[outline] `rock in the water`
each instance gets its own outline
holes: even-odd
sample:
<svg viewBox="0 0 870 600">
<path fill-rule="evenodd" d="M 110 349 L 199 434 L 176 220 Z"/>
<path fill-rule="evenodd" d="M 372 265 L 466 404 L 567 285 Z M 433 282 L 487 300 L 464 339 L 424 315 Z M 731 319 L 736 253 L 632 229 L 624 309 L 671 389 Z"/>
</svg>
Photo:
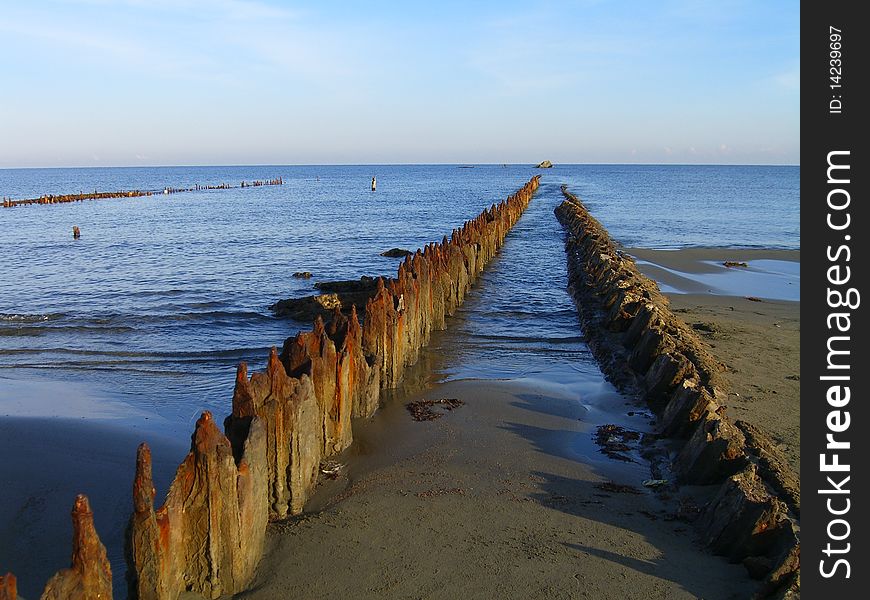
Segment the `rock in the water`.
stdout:
<svg viewBox="0 0 870 600">
<path fill-rule="evenodd" d="M 799 598 L 800 590 L 800 543 L 798 542 L 793 545 L 779 558 L 779 562 L 768 574 L 755 597 L 766 598 L 786 599 Z"/>
<path fill-rule="evenodd" d="M 87 600 L 101 598 L 108 599 L 112 597 L 112 575 L 105 548 L 98 536 L 94 527 L 93 516 L 87 497 L 78 494 L 72 510 L 73 530 L 73 546 L 71 566 L 56 573 L 48 582 L 40 600 Z"/>
<path fill-rule="evenodd" d="M 343 304 L 336 293 L 332 293 L 280 300 L 269 307 L 278 317 L 286 317 L 302 321 L 312 321 L 318 316 L 330 315 L 334 308 L 341 308 Z"/>
<path fill-rule="evenodd" d="M 552 162 L 548 160 L 544 160 L 544 161 L 536 165 L 536 168 L 552 168 L 553 166 Z"/>
<path fill-rule="evenodd" d="M 335 309 L 340 309 L 347 317 L 354 306 L 359 314 L 363 314 L 368 300 L 374 296 L 377 291 L 377 279 L 372 277 L 364 276 L 357 280 L 324 281 L 316 283 L 315 288 L 319 290 L 322 294 L 297 298 L 293 298 L 279 301 L 269 307 L 278 317 L 287 317 L 297 320 L 310 322 L 319 316 L 326 322 L 331 318 Z"/>
<path fill-rule="evenodd" d="M 379 255 L 386 257 L 395 258 L 403 258 L 413 254 L 413 252 L 405 249 L 397 248 L 393 248 L 383 252 Z"/>
<path fill-rule="evenodd" d="M 368 293 L 373 296 L 377 289 L 377 277 L 363 276 L 358 280 L 348 280 L 326 281 L 316 283 L 315 288 L 326 293 L 335 293 L 343 295 L 361 292 Z"/>
<path fill-rule="evenodd" d="M 292 277 L 302 279 L 309 279 L 312 277 L 312 273 L 307 271 L 300 271 L 293 273 Z"/>
</svg>

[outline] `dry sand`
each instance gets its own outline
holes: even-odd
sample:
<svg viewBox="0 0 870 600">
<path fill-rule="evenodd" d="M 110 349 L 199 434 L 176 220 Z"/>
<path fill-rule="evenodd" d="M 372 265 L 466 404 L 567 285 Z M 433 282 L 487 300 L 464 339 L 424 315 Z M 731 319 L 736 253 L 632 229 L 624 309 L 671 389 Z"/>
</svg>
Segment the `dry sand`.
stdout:
<svg viewBox="0 0 870 600">
<path fill-rule="evenodd" d="M 733 418 L 746 420 L 766 431 L 779 446 L 797 473 L 800 467 L 800 302 L 761 297 L 751 301 L 742 295 L 722 295 L 697 293 L 697 275 L 703 273 L 715 275 L 724 269 L 720 263 L 726 260 L 746 262 L 752 269 L 754 261 L 771 260 L 799 263 L 800 251 L 768 250 L 699 249 L 673 251 L 632 250 L 627 251 L 639 259 L 638 266 L 644 273 L 676 291 L 668 294 L 674 312 L 695 328 L 712 347 L 714 353 L 727 367 L 726 375 L 731 387 L 728 411 Z M 739 274 L 742 268 L 738 267 L 727 275 Z"/>
<path fill-rule="evenodd" d="M 741 565 L 731 565 L 699 548 L 691 525 L 673 518 L 677 499 L 664 500 L 641 484 L 650 475 L 647 465 L 615 461 L 600 454 L 592 441 L 593 423 L 603 421 L 648 426 L 647 420 L 624 405 L 605 407 L 585 404 L 545 383 L 468 380 L 439 385 L 406 400 L 456 398 L 466 403 L 437 421 L 413 422 L 400 401 L 390 401 L 373 420 L 355 427 L 356 442 L 367 456 L 352 458 L 349 479 L 332 486 L 348 486 L 319 512 L 269 528 L 268 550 L 251 590 L 238 597 L 250 599 L 316 598 L 747 598 L 754 586 Z M 596 485 L 610 480 L 636 487 L 638 494 L 600 490 Z"/>
</svg>

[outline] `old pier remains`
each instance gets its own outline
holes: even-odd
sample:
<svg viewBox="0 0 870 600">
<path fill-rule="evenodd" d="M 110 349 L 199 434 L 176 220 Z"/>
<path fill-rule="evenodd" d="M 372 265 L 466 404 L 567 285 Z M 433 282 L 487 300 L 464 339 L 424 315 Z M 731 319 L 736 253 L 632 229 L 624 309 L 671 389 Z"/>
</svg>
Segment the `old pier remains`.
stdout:
<svg viewBox="0 0 870 600">
<path fill-rule="evenodd" d="M 352 417 L 370 417 L 379 407 L 381 390 L 395 387 L 429 340 L 432 331 L 446 328 L 446 317 L 453 314 L 528 205 L 539 184 L 538 175 L 505 200 L 490 207 L 446 237 L 405 258 L 390 282 L 379 280 L 376 293 L 366 304 L 364 324 L 353 309 L 348 317 L 337 310 L 328 322 L 318 317 L 312 330 L 286 340 L 280 353 L 273 347 L 265 371 L 249 375 L 245 363 L 238 365 L 231 413 L 220 428 L 211 413 L 205 411 L 195 425 L 190 451 L 177 470 L 163 504 L 156 508 L 150 449 L 144 443 L 137 450 L 128 546 L 128 577 L 131 596 L 144 600 L 173 600 L 187 590 L 213 599 L 245 590 L 262 555 L 268 521 L 300 513 L 316 484 L 321 460 L 347 449 L 353 440 Z M 85 498 L 80 496 L 73 511 L 75 534 L 72 567 L 50 579 L 42 598 L 94 599 L 111 597 L 111 574 Z M 0 600 L 16 598 L 16 578 L 9 574 L 0 578 Z"/>
<path fill-rule="evenodd" d="M 22 199 L 2 198 L 2 208 L 14 208 L 19 206 L 60 204 L 90 200 L 121 198 L 133 198 L 148 197 L 159 194 L 165 195 L 206 190 L 223 190 L 241 188 L 283 185 L 283 178 L 279 177 L 267 180 L 256 180 L 252 182 L 242 181 L 239 186 L 226 183 L 206 185 L 197 184 L 192 187 L 183 188 L 165 187 L 159 190 L 133 190 L 100 192 L 96 190 L 92 192 L 81 192 L 77 194 L 63 194 L 59 195 L 47 194 L 36 198 Z"/>
<path fill-rule="evenodd" d="M 744 564 L 752 576 L 762 580 L 758 597 L 773 596 L 786 597 L 799 587 L 800 544 L 798 539 L 800 507 L 799 479 L 780 457 L 777 450 L 756 427 L 741 421 L 732 422 L 725 413 L 726 384 L 719 363 L 693 331 L 670 311 L 667 300 L 655 283 L 640 273 L 631 258 L 618 249 L 603 226 L 589 213 L 580 200 L 563 187 L 564 202 L 554 211 L 567 233 L 566 249 L 568 260 L 570 293 L 577 304 L 589 344 L 608 377 L 621 389 L 642 396 L 657 415 L 660 437 L 673 441 L 672 468 L 681 484 L 717 486 L 714 494 L 697 520 L 703 540 L 715 553 Z"/>
</svg>

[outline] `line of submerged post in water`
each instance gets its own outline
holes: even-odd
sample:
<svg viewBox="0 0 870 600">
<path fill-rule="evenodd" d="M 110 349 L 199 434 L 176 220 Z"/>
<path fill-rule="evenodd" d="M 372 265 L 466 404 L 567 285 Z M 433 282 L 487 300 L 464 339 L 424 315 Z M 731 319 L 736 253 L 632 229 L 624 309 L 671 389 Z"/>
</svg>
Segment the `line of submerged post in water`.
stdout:
<svg viewBox="0 0 870 600">
<path fill-rule="evenodd" d="M 169 187 L 156 190 L 135 190 L 100 192 L 96 190 L 86 193 L 54 195 L 44 195 L 37 198 L 15 200 L 11 198 L 3 197 L 2 202 L 3 208 L 12 208 L 27 205 L 44 205 L 77 202 L 88 200 L 119 198 L 128 198 L 149 197 L 155 195 L 165 195 L 206 190 L 221 190 L 268 186 L 283 185 L 283 177 L 279 177 L 266 180 L 242 181 L 238 186 L 226 183 L 207 185 L 196 184 L 192 187 L 183 188 Z"/>
<path fill-rule="evenodd" d="M 150 448 L 143 443 L 137 451 L 133 495 L 134 510 L 127 535 L 129 596 L 142 600 L 175 600 L 182 592 L 191 591 L 212 599 L 242 591 L 250 582 L 264 550 L 267 522 L 300 512 L 317 482 L 321 461 L 346 449 L 353 441 L 351 417 L 370 417 L 379 407 L 381 390 L 394 388 L 401 382 L 405 368 L 415 363 L 433 331 L 446 328 L 446 317 L 453 314 L 528 205 L 540 181 L 536 175 L 515 194 L 487 209 L 438 243 L 431 244 L 404 259 L 394 280 L 379 279 L 376 294 L 366 303 L 364 324 L 359 321 L 355 306 L 347 318 L 338 309 L 327 324 L 318 316 L 312 330 L 285 340 L 281 354 L 273 347 L 265 371 L 248 376 L 246 363 L 239 364 L 230 415 L 225 419 L 223 434 L 209 411 L 204 412 L 196 425 L 190 451 L 178 469 L 162 506 L 155 509 Z M 59 571 L 47 584 L 41 600 L 112 598 L 112 575 L 106 552 L 96 532 L 87 498 L 78 496 L 73 509 L 74 534 L 72 567 Z M 0 576 L 0 600 L 16 600 L 14 575 Z"/>
</svg>

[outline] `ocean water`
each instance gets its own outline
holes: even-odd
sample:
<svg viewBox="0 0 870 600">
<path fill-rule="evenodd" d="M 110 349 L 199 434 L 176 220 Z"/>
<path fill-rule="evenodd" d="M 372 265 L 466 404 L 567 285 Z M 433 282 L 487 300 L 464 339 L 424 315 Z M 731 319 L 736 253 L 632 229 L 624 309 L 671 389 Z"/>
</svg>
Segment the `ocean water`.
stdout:
<svg viewBox="0 0 870 600">
<path fill-rule="evenodd" d="M 523 248 L 518 259 L 497 264 L 508 285 L 494 285 L 491 298 L 470 320 L 481 361 L 461 368 L 483 370 L 526 352 L 559 352 L 579 342 L 576 317 L 564 291 L 564 254 L 559 249 L 561 232 L 551 210 L 561 201 L 560 185 L 565 182 L 626 247 L 670 248 L 692 246 L 799 248 L 799 167 L 572 165 L 542 171 L 526 166 L 483 165 L 470 168 L 438 166 L 194 167 L 0 170 L 0 195 L 16 198 L 89 190 L 154 189 L 283 177 L 285 185 L 0 209 L 0 379 L 86 382 L 93 390 L 157 413 L 172 423 L 191 423 L 204 407 L 225 413 L 235 367 L 241 359 L 260 366 L 270 348 L 309 325 L 274 318 L 266 307 L 277 299 L 312 293 L 315 281 L 394 273 L 399 261 L 378 254 L 394 246 L 414 249 L 439 238 L 492 203 L 503 198 L 535 174 L 543 174 L 543 186 L 511 238 Z M 310 281 L 291 278 L 293 271 L 312 271 Z M 83 238 L 72 240 L 71 226 L 79 225 Z M 378 176 L 378 192 L 368 189 L 372 175 Z"/>
<path fill-rule="evenodd" d="M 284 186 L 207 191 L 0 210 L 0 425 L 13 426 L 4 417 L 110 420 L 136 440 L 110 459 L 117 467 L 107 474 L 88 469 L 88 457 L 115 453 L 102 436 L 86 442 L 75 469 L 61 478 L 53 465 L 37 465 L 38 476 L 0 483 L 14 491 L 5 517 L 0 519 L 0 569 L 18 572 L 20 591 L 36 598 L 45 580 L 68 561 L 68 508 L 75 492 L 108 489 L 91 498 L 98 530 L 107 547 L 115 576 L 116 597 L 123 597 L 123 533 L 130 510 L 129 486 L 138 433 L 173 439 L 154 460 L 158 494 L 162 497 L 199 412 L 210 408 L 220 419 L 229 412 L 236 365 L 245 359 L 253 369 L 263 368 L 269 349 L 311 324 L 274 318 L 267 307 L 278 299 L 314 293 L 314 282 L 395 273 L 399 260 L 379 256 L 392 246 L 414 249 L 443 236 L 538 173 L 543 181 L 530 206 L 444 333 L 435 336 L 415 376 L 427 381 L 473 377 L 521 380 L 538 388 L 576 397 L 586 408 L 590 425 L 609 421 L 642 428 L 636 417 L 625 417 L 624 400 L 602 376 L 583 338 L 576 311 L 566 292 L 567 278 L 562 231 L 553 214 L 563 182 L 582 198 L 618 241 L 629 247 L 671 248 L 702 246 L 799 248 L 799 168 L 791 167 L 561 166 L 543 171 L 526 166 L 483 165 L 465 169 L 454 166 L 304 166 L 0 170 L 0 195 L 16 198 L 94 190 L 163 189 L 284 177 Z M 311 271 L 310 281 L 291 278 L 294 271 Z M 588 440 L 579 440 L 574 454 L 588 453 Z M 72 225 L 81 227 L 82 238 L 72 240 Z M 378 178 L 377 193 L 369 190 L 372 175 Z"/>
<path fill-rule="evenodd" d="M 800 167 L 794 166 L 641 165 L 603 165 L 559 168 L 559 175 L 619 242 L 628 247 L 666 249 L 705 247 L 799 249 L 799 221 Z"/>
</svg>

